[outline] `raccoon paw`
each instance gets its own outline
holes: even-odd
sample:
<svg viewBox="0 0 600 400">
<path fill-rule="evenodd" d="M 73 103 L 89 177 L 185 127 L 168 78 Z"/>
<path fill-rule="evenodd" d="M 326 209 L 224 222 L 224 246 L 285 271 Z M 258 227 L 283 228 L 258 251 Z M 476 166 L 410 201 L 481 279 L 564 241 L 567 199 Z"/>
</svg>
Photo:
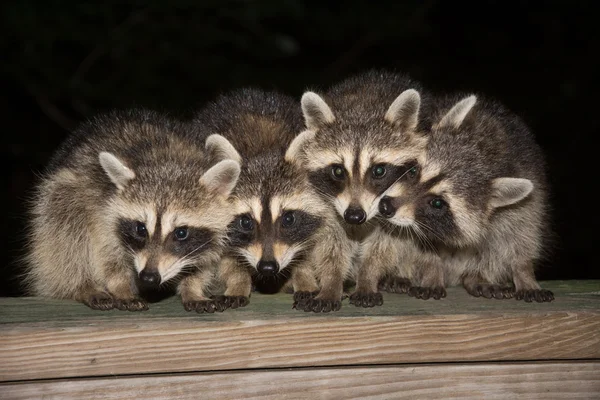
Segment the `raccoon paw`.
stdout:
<svg viewBox="0 0 600 400">
<path fill-rule="evenodd" d="M 148 303 L 140 298 L 136 298 L 132 299 L 115 299 L 114 307 L 122 311 L 145 311 L 149 309 Z"/>
<path fill-rule="evenodd" d="M 245 296 L 217 296 L 213 299 L 217 308 L 217 311 L 221 312 L 229 308 L 234 309 L 247 306 L 249 303 L 249 298 Z"/>
<path fill-rule="evenodd" d="M 187 311 L 195 311 L 198 313 L 213 313 L 216 311 L 223 311 L 219 310 L 214 300 L 200 300 L 198 301 L 188 301 L 183 303 L 184 309 Z"/>
<path fill-rule="evenodd" d="M 299 302 L 294 302 L 293 307 L 295 309 L 302 310 L 306 312 L 323 312 L 325 313 L 333 311 L 339 311 L 341 308 L 341 300 L 332 300 L 312 298 L 308 298 Z"/>
<path fill-rule="evenodd" d="M 409 290 L 412 286 L 410 280 L 403 278 L 393 278 L 389 280 L 388 279 L 387 291 L 386 289 L 387 292 L 403 294 L 404 293 L 408 293 Z"/>
<path fill-rule="evenodd" d="M 381 279 L 378 284 L 378 290 L 381 291 L 389 291 L 390 286 L 392 279 L 393 278 L 387 278 L 387 277 Z"/>
<path fill-rule="evenodd" d="M 106 310 L 110 310 L 115 308 L 115 302 L 113 298 L 109 294 L 98 292 L 100 293 L 95 293 L 89 296 L 84 300 L 83 299 L 83 303 L 92 309 L 105 311 Z"/>
<path fill-rule="evenodd" d="M 298 291 L 293 293 L 294 304 L 305 301 L 309 299 L 314 298 L 318 293 L 318 291 L 313 292 L 305 291 Z"/>
<path fill-rule="evenodd" d="M 353 304 L 357 307 L 361 307 L 368 308 L 376 306 L 381 306 L 383 303 L 383 297 L 381 293 L 377 292 L 371 292 L 367 293 L 355 292 L 349 296 L 349 303 Z"/>
<path fill-rule="evenodd" d="M 515 293 L 514 288 L 507 286 L 480 284 L 482 285 L 477 285 L 467 291 L 472 295 L 476 297 L 483 297 L 489 299 L 493 298 L 498 299 L 509 299 L 513 297 Z"/>
<path fill-rule="evenodd" d="M 542 302 L 550 302 L 554 300 L 554 296 L 552 292 L 548 290 L 542 289 L 533 289 L 529 290 L 520 290 L 516 292 L 514 297 L 518 300 L 523 300 L 527 302 L 533 302 L 531 301 Z"/>
<path fill-rule="evenodd" d="M 425 300 L 432 298 L 438 300 L 446 297 L 446 291 L 444 287 L 420 287 L 412 286 L 408 292 L 409 296 Z"/>
</svg>

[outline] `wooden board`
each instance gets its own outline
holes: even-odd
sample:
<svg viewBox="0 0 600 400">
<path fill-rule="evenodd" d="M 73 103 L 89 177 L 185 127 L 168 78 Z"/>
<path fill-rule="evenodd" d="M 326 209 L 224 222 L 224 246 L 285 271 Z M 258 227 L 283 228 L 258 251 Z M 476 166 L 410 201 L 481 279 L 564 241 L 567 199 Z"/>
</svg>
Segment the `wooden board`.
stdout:
<svg viewBox="0 0 600 400">
<path fill-rule="evenodd" d="M 553 303 L 529 304 L 513 300 L 503 301 L 471 298 L 460 288 L 450 288 L 447 299 L 422 301 L 403 295 L 385 294 L 383 307 L 371 309 L 357 308 L 346 303 L 339 313 L 315 314 L 291 310 L 291 295 L 253 295 L 249 307 L 220 314 L 199 315 L 185 312 L 175 297 L 158 303 L 147 313 L 107 312 L 93 311 L 75 302 L 34 299 L 0 299 L 0 381 L 195 371 L 235 370 L 240 369 L 440 362 L 595 359 L 600 358 L 600 281 L 544 282 L 543 286 L 555 291 L 556 299 Z"/>
<path fill-rule="evenodd" d="M 533 363 L 529 364 L 501 363 L 456 365 L 418 365 L 379 367 L 307 369 L 188 374 L 117 378 L 81 379 L 66 381 L 31 382 L 0 385 L 0 398 L 7 400 L 54 399 L 60 400 L 75 399 L 141 399 L 148 400 L 171 399 L 282 399 L 471 399 L 501 400 L 519 398 L 528 399 L 598 399 L 600 395 L 600 362 L 572 362 L 568 363 Z"/>
</svg>

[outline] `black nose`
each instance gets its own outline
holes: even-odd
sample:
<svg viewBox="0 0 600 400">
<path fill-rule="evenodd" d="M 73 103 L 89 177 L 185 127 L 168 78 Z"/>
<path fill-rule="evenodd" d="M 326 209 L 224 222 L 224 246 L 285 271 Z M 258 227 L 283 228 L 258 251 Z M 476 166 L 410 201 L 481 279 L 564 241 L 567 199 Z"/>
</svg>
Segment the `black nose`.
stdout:
<svg viewBox="0 0 600 400">
<path fill-rule="evenodd" d="M 379 205 L 379 211 L 384 217 L 389 218 L 395 215 L 396 211 L 396 209 L 392 203 L 392 198 L 387 196 L 385 196 L 380 200 Z"/>
<path fill-rule="evenodd" d="M 365 211 L 361 208 L 348 208 L 344 213 L 344 220 L 348 223 L 352 224 L 356 224 L 356 225 L 364 223 L 366 219 L 366 215 Z"/>
<path fill-rule="evenodd" d="M 145 269 L 144 270 L 140 272 L 139 277 L 142 284 L 146 286 L 158 286 L 158 283 L 159 285 L 161 279 L 160 274 L 156 271 L 149 271 Z"/>
<path fill-rule="evenodd" d="M 276 262 L 274 261 L 259 261 L 257 268 L 258 272 L 265 276 L 274 276 L 278 271 L 278 266 Z"/>
</svg>

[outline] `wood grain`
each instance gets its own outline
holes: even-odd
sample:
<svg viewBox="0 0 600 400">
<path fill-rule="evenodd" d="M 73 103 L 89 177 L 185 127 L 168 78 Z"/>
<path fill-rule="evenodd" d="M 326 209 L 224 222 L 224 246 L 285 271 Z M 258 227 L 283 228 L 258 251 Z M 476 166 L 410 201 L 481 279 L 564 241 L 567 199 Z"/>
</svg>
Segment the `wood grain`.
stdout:
<svg viewBox="0 0 600 400">
<path fill-rule="evenodd" d="M 521 302 L 474 299 L 463 296 L 464 291 L 451 288 L 448 300 L 426 302 L 399 295 L 385 295 L 384 307 L 368 310 L 347 306 L 340 313 L 320 315 L 290 310 L 287 296 L 254 296 L 248 310 L 232 310 L 219 315 L 196 315 L 183 312 L 175 300 L 160 303 L 154 313 L 94 312 L 71 302 L 44 302 L 37 299 L 10 299 L 0 315 L 0 381 L 7 381 L 131 374 L 297 367 L 440 362 L 591 359 L 600 358 L 600 297 L 593 291 L 582 292 L 569 287 L 562 293 L 556 290 L 557 300 L 549 304 L 526 304 Z M 27 323 L 24 316 L 32 303 L 35 310 L 34 317 Z M 20 315 L 4 316 L 17 309 L 22 310 Z"/>
<path fill-rule="evenodd" d="M 426 398 L 443 399 L 512 399 L 516 398 L 535 399 L 598 399 L 600 391 L 600 362 L 572 362 L 568 363 L 495 364 L 445 365 L 419 365 L 383 367 L 312 369 L 188 374 L 173 376 L 152 376 L 21 383 L 0 385 L 0 398 L 7 400 L 36 399 L 143 399 L 148 400 L 171 399 L 336 399 L 404 399 Z"/>
</svg>

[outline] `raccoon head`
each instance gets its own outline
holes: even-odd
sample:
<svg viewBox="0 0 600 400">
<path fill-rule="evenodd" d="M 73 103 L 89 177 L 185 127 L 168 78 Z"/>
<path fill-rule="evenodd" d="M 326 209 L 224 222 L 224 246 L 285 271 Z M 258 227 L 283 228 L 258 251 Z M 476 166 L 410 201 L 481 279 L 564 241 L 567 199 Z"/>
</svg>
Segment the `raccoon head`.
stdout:
<svg viewBox="0 0 600 400">
<path fill-rule="evenodd" d="M 328 214 L 328 207 L 315 192 L 308 181 L 305 171 L 292 164 L 285 161 L 278 152 L 266 152 L 260 156 L 245 161 L 238 183 L 232 195 L 236 215 L 228 230 L 229 246 L 231 251 L 260 275 L 267 277 L 283 272 L 297 261 L 303 258 L 313 241 L 315 232 L 319 229 L 322 223 L 322 218 Z M 206 146 L 210 151 L 234 159 L 242 159 L 234 148 L 223 136 L 216 134 L 207 138 Z"/>
<path fill-rule="evenodd" d="M 286 160 L 303 166 L 309 173 L 309 180 L 320 194 L 334 205 L 337 211 L 346 223 L 356 225 L 363 224 L 377 214 L 378 201 L 383 192 L 403 174 L 421 152 L 425 144 L 425 137 L 417 130 L 421 100 L 420 93 L 413 89 L 408 89 L 398 95 L 384 113 L 384 109 L 369 112 L 345 110 L 339 118 L 323 98 L 316 93 L 306 92 L 302 97 L 301 103 L 307 130 L 299 134 L 291 144 L 286 154 Z"/>
<path fill-rule="evenodd" d="M 469 96 L 456 104 L 434 125 L 425 154 L 419 163 L 412 166 L 394 185 L 389 188 L 379 203 L 379 212 L 393 224 L 410 230 L 428 247 L 437 243 L 455 247 L 475 245 L 485 236 L 489 221 L 497 210 L 521 202 L 533 191 L 533 183 L 527 179 L 511 177 L 496 177 L 476 167 L 478 157 L 476 149 L 455 134 L 461 129 L 474 129 L 475 125 L 467 127 L 462 125 L 476 103 L 476 96 Z"/>
<path fill-rule="evenodd" d="M 116 189 L 115 195 L 110 199 L 107 231 L 115 233 L 139 275 L 140 283 L 154 288 L 193 268 L 216 263 L 222 251 L 227 227 L 233 216 L 228 196 L 236 185 L 240 171 L 239 163 L 231 160 L 224 160 L 207 169 L 194 164 L 184 169 L 178 163 L 161 165 L 157 168 L 149 168 L 142 166 L 134 170 L 112 153 L 102 152 L 99 156 L 100 165 Z"/>
</svg>

